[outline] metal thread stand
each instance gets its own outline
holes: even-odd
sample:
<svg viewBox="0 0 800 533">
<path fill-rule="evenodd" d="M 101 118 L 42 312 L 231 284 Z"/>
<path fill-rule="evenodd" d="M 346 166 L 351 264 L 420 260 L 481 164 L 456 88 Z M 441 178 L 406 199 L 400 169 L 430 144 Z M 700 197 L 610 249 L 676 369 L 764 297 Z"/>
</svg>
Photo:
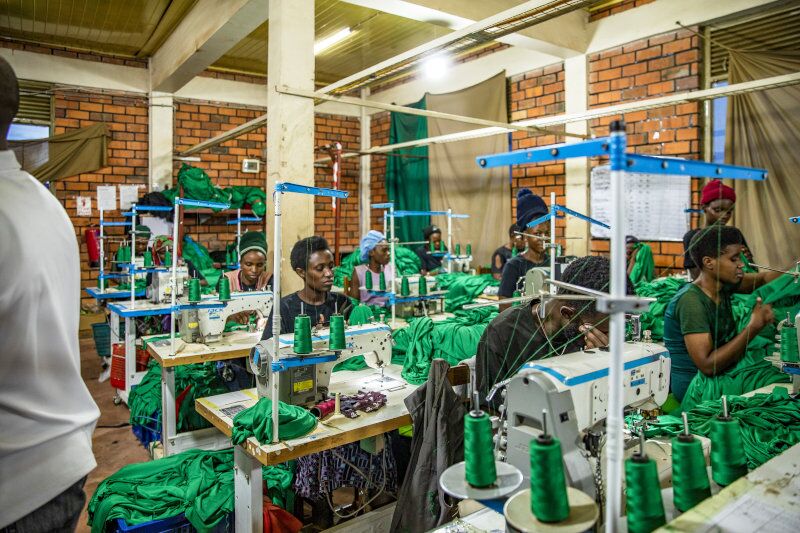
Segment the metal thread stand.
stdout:
<svg viewBox="0 0 800 533">
<path fill-rule="evenodd" d="M 626 296 L 625 224 L 624 177 L 627 172 L 718 178 L 764 180 L 767 176 L 767 170 L 654 156 L 626 153 L 626 138 L 624 121 L 616 121 L 611 124 L 609 137 L 568 144 L 562 144 L 477 157 L 478 165 L 485 168 L 517 164 L 534 163 L 578 157 L 610 156 L 612 212 L 610 245 L 611 265 L 611 293 L 596 297 L 598 310 L 611 315 L 610 334 L 611 363 L 609 370 L 610 393 L 608 406 L 606 459 L 608 476 L 605 511 L 605 532 L 614 533 L 620 530 L 623 450 L 623 367 L 622 354 L 625 337 L 625 313 L 639 309 L 646 304 L 646 300 Z M 561 206 L 560 211 L 576 215 Z"/>
</svg>

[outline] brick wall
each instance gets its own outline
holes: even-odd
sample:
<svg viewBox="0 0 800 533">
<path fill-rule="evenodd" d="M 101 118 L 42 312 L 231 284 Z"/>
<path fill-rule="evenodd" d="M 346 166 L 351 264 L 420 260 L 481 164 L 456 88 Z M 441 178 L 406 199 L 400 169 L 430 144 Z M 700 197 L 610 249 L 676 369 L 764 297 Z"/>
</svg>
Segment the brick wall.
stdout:
<svg viewBox="0 0 800 533">
<path fill-rule="evenodd" d="M 589 21 L 593 22 L 621 12 L 653 2 L 655 0 L 624 0 L 617 2 L 602 2 L 600 8 L 595 10 L 590 11 Z"/>
<path fill-rule="evenodd" d="M 142 68 L 147 68 L 148 63 L 146 59 L 139 59 L 128 57 L 108 55 L 56 46 L 48 46 L 24 42 L 2 37 L 0 40 L 0 48 L 4 48 L 27 51 L 37 53 L 104 63 Z"/>
<path fill-rule="evenodd" d="M 589 107 L 602 107 L 619 103 L 661 96 L 697 89 L 700 83 L 699 73 L 701 66 L 701 44 L 698 37 L 690 31 L 680 30 L 659 35 L 593 54 L 589 58 Z M 623 118 L 627 124 L 628 146 L 638 153 L 674 156 L 695 159 L 701 159 L 701 116 L 699 103 L 687 103 L 625 114 Z M 651 242 L 658 274 L 668 274 L 683 268 L 682 244 L 674 242 Z M 599 136 L 607 135 L 609 123 L 622 117 L 613 116 L 591 121 L 591 132 Z M 601 253 L 608 251 L 608 241 L 592 240 L 591 251 Z M 699 180 L 692 180 L 693 201 L 699 200 Z"/>
<path fill-rule="evenodd" d="M 565 75 L 563 63 L 558 63 L 508 78 L 508 99 L 509 121 L 515 121 L 565 113 L 564 96 L 564 85 Z M 549 206 L 551 192 L 555 192 L 557 204 L 565 204 L 565 166 L 563 162 L 551 162 L 535 164 L 514 166 L 512 170 L 512 219 L 509 224 L 515 221 L 516 209 L 516 193 L 521 188 L 529 188 L 534 193 L 543 197 Z M 512 134 L 511 149 L 516 150 L 562 142 L 564 138 L 553 135 L 539 135 L 515 130 Z M 563 237 L 566 225 L 564 219 L 558 219 L 556 225 L 556 237 Z M 559 243 L 564 246 L 565 240 Z"/>
</svg>

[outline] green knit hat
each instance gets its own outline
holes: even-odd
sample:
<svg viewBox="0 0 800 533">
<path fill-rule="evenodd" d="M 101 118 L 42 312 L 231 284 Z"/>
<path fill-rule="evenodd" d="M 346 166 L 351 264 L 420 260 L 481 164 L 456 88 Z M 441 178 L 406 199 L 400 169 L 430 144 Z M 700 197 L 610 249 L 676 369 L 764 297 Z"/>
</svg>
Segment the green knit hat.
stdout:
<svg viewBox="0 0 800 533">
<path fill-rule="evenodd" d="M 149 239 L 151 235 L 151 231 L 149 227 L 144 225 L 137 225 L 135 229 L 137 237 L 138 238 L 144 238 Z"/>
<path fill-rule="evenodd" d="M 240 251 L 240 257 L 245 255 L 248 251 L 258 251 L 263 253 L 266 259 L 268 249 L 266 239 L 263 232 L 247 232 L 241 236 L 239 245 Z"/>
</svg>

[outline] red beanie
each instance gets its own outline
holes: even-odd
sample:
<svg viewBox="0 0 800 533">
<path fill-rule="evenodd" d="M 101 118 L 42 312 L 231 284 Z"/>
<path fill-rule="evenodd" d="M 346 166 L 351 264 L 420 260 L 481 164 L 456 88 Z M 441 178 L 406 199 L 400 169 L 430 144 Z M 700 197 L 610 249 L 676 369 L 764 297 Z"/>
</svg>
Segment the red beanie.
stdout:
<svg viewBox="0 0 800 533">
<path fill-rule="evenodd" d="M 736 195 L 734 189 L 725 185 L 718 179 L 714 179 L 704 186 L 701 192 L 701 204 L 706 205 L 715 200 L 722 199 L 726 199 L 736 202 Z"/>
</svg>

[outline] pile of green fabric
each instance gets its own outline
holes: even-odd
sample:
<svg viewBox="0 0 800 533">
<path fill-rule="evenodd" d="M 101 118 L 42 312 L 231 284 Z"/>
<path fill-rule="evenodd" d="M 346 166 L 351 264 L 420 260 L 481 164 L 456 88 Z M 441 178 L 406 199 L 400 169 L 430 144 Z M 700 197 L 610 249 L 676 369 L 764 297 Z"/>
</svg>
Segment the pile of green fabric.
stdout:
<svg viewBox="0 0 800 533">
<path fill-rule="evenodd" d="M 183 188 L 183 196 L 189 199 L 209 201 L 229 204 L 232 209 L 242 208 L 249 203 L 255 215 L 264 216 L 266 212 L 266 193 L 258 187 L 236 186 L 224 189 L 215 186 L 208 175 L 201 169 L 184 163 L 178 173 L 178 182 Z M 169 202 L 173 203 L 178 194 L 177 188 L 167 189 L 162 192 Z"/>
<path fill-rule="evenodd" d="M 270 398 L 263 397 L 253 406 L 236 414 L 233 420 L 233 424 L 231 440 L 233 444 L 240 444 L 244 442 L 250 437 L 255 437 L 260 443 L 268 443 L 272 441 L 273 428 L 272 415 L 272 402 Z M 317 419 L 307 410 L 301 407 L 279 402 L 278 435 L 279 440 L 288 440 L 301 437 L 309 433 L 316 427 Z"/>
<path fill-rule="evenodd" d="M 636 255 L 634 261 L 634 265 L 629 276 L 634 286 L 640 283 L 652 281 L 655 276 L 655 269 L 653 255 L 651 247 L 645 243 L 637 242 L 635 245 Z"/>
<path fill-rule="evenodd" d="M 432 359 L 437 358 L 445 359 L 450 365 L 456 365 L 461 361 L 475 355 L 480 337 L 489 323 L 497 314 L 497 309 L 490 307 L 467 311 L 457 310 L 454 317 L 435 323 L 428 317 L 413 318 L 410 326 L 396 331 L 393 335 L 395 342 L 392 359 L 393 364 L 403 365 L 402 376 L 407 382 L 417 385 L 422 383 L 427 379 Z"/>
<path fill-rule="evenodd" d="M 177 428 L 178 432 L 189 431 L 209 427 L 210 423 L 195 411 L 195 399 L 229 392 L 218 376 L 213 362 L 208 362 L 175 367 L 175 383 L 176 393 L 178 397 L 186 391 L 177 414 Z M 161 366 L 155 361 L 150 361 L 148 369 L 141 382 L 131 390 L 128 403 L 130 411 L 130 424 L 138 426 L 150 426 L 154 417 L 161 418 L 162 409 Z"/>
<path fill-rule="evenodd" d="M 800 400 L 792 398 L 785 387 L 777 387 L 769 394 L 756 394 L 749 398 L 731 395 L 727 397 L 730 415 L 739 421 L 744 450 L 750 470 L 755 468 L 794 445 L 800 442 Z M 721 399 L 702 402 L 687 412 L 689 425 L 692 433 L 709 437 L 711 432 L 711 420 L 722 413 Z M 681 418 L 669 415 L 663 415 L 655 422 L 649 423 L 645 433 L 648 438 L 659 435 L 672 436 L 678 435 L 683 429 Z M 638 417 L 626 417 L 626 421 L 630 424 Z"/>
<path fill-rule="evenodd" d="M 221 520 L 234 511 L 233 450 L 215 451 L 191 450 L 162 459 L 125 466 L 104 480 L 97 488 L 88 505 L 88 521 L 93 533 L 100 533 L 106 530 L 106 523 L 119 518 L 124 519 L 128 525 L 136 525 L 151 521 L 174 517 L 183 513 L 194 528 L 201 532 L 209 531 Z M 294 464 L 283 464 L 262 468 L 263 479 L 269 496 L 276 505 L 287 508 L 292 499 L 291 486 Z"/>
<path fill-rule="evenodd" d="M 635 291 L 638 296 L 656 298 L 655 302 L 651 303 L 647 311 L 640 316 L 642 330 L 650 330 L 654 342 L 663 340 L 664 316 L 667 306 L 674 296 L 687 281 L 679 278 L 669 277 L 662 277 L 649 282 L 641 282 L 635 286 Z"/>
<path fill-rule="evenodd" d="M 419 273 L 421 266 L 421 261 L 415 252 L 409 248 L 399 245 L 395 247 L 395 265 L 399 275 L 413 275 Z M 340 287 L 344 286 L 344 277 L 352 277 L 354 267 L 361 264 L 360 257 L 360 249 L 356 248 L 351 254 L 341 260 L 341 264 L 334 269 L 334 285 Z"/>
<path fill-rule="evenodd" d="M 486 274 L 472 275 L 464 273 L 444 273 L 436 276 L 438 290 L 448 290 L 445 301 L 445 310 L 448 312 L 453 312 L 463 307 L 463 305 L 470 303 L 477 297 L 481 295 L 487 286 L 499 286 L 500 282 L 494 278 L 491 274 Z"/>
</svg>

